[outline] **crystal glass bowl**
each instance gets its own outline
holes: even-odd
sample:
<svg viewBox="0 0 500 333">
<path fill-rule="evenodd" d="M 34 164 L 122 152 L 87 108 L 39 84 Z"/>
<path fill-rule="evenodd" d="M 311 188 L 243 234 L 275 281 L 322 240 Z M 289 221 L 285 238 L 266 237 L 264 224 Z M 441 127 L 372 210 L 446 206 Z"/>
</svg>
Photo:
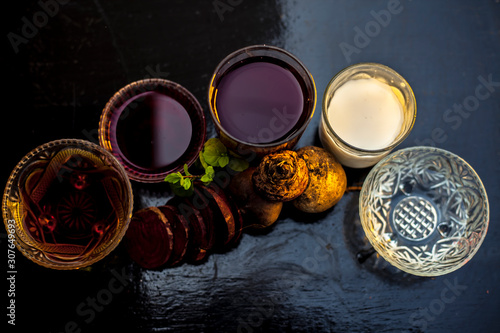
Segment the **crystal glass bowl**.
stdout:
<svg viewBox="0 0 500 333">
<path fill-rule="evenodd" d="M 445 150 L 429 147 L 413 147 L 394 152 L 383 159 L 370 171 L 363 185 L 360 195 L 359 208 L 361 224 L 368 239 L 376 251 L 391 264 L 408 273 L 420 276 L 437 276 L 449 273 L 461 267 L 473 257 L 482 243 L 487 232 L 489 220 L 489 204 L 485 189 L 480 179 L 472 167 L 461 158 Z"/>
<path fill-rule="evenodd" d="M 133 196 L 130 182 L 124 169 L 120 164 L 108 151 L 97 145 L 87 141 L 75 139 L 63 139 L 44 144 L 31 151 L 19 162 L 10 175 L 5 190 L 2 203 L 4 223 L 9 234 L 9 241 L 17 247 L 22 254 L 37 264 L 54 269 L 76 269 L 90 265 L 105 257 L 117 246 L 128 228 L 133 208 Z"/>
</svg>

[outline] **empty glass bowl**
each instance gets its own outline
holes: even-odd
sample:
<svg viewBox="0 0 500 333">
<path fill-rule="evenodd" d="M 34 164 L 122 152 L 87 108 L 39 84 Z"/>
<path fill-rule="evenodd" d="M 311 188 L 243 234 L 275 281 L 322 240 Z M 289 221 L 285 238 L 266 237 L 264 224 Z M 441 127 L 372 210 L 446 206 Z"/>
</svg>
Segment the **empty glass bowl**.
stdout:
<svg viewBox="0 0 500 333">
<path fill-rule="evenodd" d="M 461 158 L 445 150 L 431 147 L 413 147 L 394 152 L 383 159 L 370 171 L 364 183 L 360 194 L 359 209 L 361 221 L 365 234 L 376 251 L 391 264 L 408 273 L 421 276 L 436 276 L 449 273 L 461 267 L 473 257 L 482 243 L 487 232 L 489 220 L 489 204 L 485 189 L 480 179 L 472 167 Z"/>
</svg>

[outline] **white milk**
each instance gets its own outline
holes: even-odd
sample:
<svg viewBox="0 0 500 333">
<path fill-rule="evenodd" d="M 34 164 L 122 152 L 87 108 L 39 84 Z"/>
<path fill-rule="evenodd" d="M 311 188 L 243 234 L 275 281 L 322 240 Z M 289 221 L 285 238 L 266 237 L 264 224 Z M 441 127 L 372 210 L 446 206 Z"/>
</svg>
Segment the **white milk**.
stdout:
<svg viewBox="0 0 500 333">
<path fill-rule="evenodd" d="M 336 90 L 327 108 L 327 119 L 335 133 L 344 141 L 357 148 L 370 151 L 383 149 L 392 144 L 401 131 L 404 119 L 403 108 L 390 86 L 372 78 L 347 81 Z M 364 167 L 372 165 L 388 153 L 374 155 L 358 153 L 346 150 L 327 133 L 323 122 L 319 130 L 323 146 L 334 153 L 342 164 L 352 167 Z"/>
</svg>

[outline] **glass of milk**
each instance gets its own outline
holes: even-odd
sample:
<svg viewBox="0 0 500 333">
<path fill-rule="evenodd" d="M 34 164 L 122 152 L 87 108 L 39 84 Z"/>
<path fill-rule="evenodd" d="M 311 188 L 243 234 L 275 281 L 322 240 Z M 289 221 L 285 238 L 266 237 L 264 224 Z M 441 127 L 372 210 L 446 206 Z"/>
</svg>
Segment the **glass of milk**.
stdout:
<svg viewBox="0 0 500 333">
<path fill-rule="evenodd" d="M 360 63 L 348 67 L 339 72 L 328 84 L 323 97 L 322 116 L 319 128 L 319 135 L 323 146 L 335 156 L 344 167 L 361 168 L 372 166 L 385 156 L 404 140 L 409 134 L 414 124 L 416 116 L 416 104 L 415 97 L 411 88 L 405 79 L 395 71 L 388 67 L 377 63 Z"/>
</svg>

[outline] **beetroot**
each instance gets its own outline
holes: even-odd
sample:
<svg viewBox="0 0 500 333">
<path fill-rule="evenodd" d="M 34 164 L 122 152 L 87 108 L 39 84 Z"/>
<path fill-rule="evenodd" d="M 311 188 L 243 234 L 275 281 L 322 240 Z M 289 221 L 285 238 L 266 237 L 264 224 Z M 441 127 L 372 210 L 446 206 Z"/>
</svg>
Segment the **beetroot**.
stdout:
<svg viewBox="0 0 500 333">
<path fill-rule="evenodd" d="M 210 240 L 211 237 L 207 231 L 206 223 L 200 211 L 193 206 L 188 199 L 183 199 L 175 196 L 173 199 L 169 200 L 167 204 L 176 207 L 181 215 L 188 221 L 189 229 L 188 237 L 189 241 L 185 257 L 187 261 L 194 262 L 199 262 L 206 258 L 207 252 L 211 247 Z"/>
<path fill-rule="evenodd" d="M 232 247 L 236 245 L 240 239 L 242 235 L 243 231 L 243 225 L 244 223 L 243 214 L 241 210 L 233 199 L 228 193 L 227 195 L 228 201 L 230 204 L 232 213 L 234 217 L 235 221 L 235 234 L 233 238 L 228 244 L 228 246 Z"/>
<path fill-rule="evenodd" d="M 231 206 L 228 199 L 224 193 L 220 188 L 215 189 L 214 187 L 206 186 L 200 186 L 200 191 L 205 197 L 214 214 L 214 221 L 216 237 L 219 241 L 220 245 L 226 245 L 234 238 L 236 231 L 236 223 L 231 208 Z"/>
<path fill-rule="evenodd" d="M 242 234 L 243 226 L 243 213 L 230 195 L 225 193 L 221 188 L 213 184 L 206 186 L 198 182 L 194 189 L 194 193 L 190 198 L 172 197 L 165 205 L 143 209 L 135 213 L 131 221 L 126 237 L 127 248 L 132 259 L 145 268 L 153 269 L 162 266 L 173 266 L 183 261 L 198 263 L 205 259 L 210 251 L 215 251 L 234 246 L 239 240 Z"/>
<path fill-rule="evenodd" d="M 168 266 L 173 266 L 180 262 L 183 258 L 186 252 L 188 246 L 189 240 L 189 223 L 183 215 L 179 213 L 176 207 L 169 205 L 159 206 L 158 208 L 163 214 L 170 223 L 173 233 L 173 251 L 167 263 Z"/>
<path fill-rule="evenodd" d="M 186 203 L 193 209 L 197 210 L 201 213 L 207 232 L 207 237 L 208 241 L 207 250 L 209 250 L 213 248 L 215 244 L 216 238 L 216 232 L 214 222 L 214 213 L 205 197 L 196 189 L 195 192 L 191 198 L 186 199 Z"/>
<path fill-rule="evenodd" d="M 228 188 L 228 192 L 240 209 L 244 217 L 245 227 L 260 228 L 268 227 L 277 221 L 282 210 L 283 203 L 278 201 L 272 201 L 265 199 L 258 194 L 255 190 L 252 182 L 252 178 L 256 168 L 255 167 L 251 167 L 237 174 L 232 178 Z"/>
<path fill-rule="evenodd" d="M 160 267 L 168 261 L 173 251 L 173 233 L 169 222 L 160 211 L 157 207 L 149 207 L 138 211 L 133 215 L 125 236 L 125 242 L 128 253 L 133 260 L 142 267 L 148 269 L 155 269 Z"/>
</svg>

